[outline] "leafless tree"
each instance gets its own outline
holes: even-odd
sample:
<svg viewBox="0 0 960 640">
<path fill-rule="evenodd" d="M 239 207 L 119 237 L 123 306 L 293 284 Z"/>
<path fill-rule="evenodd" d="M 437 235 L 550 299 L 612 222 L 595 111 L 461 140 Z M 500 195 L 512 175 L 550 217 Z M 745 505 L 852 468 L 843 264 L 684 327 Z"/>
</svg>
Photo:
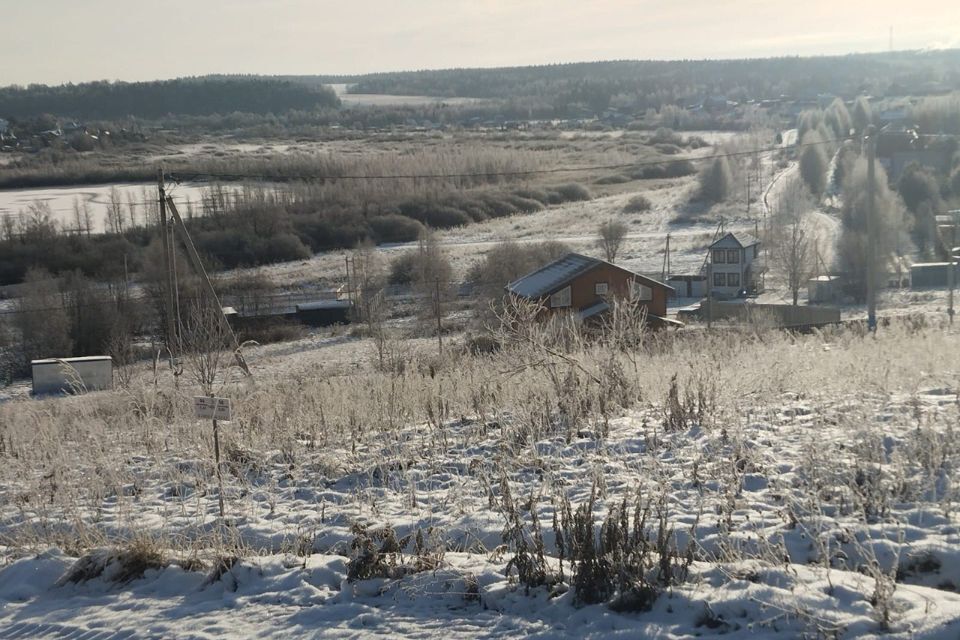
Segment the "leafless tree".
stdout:
<svg viewBox="0 0 960 640">
<path fill-rule="evenodd" d="M 83 235 L 83 221 L 84 223 L 83 213 L 79 197 L 74 197 L 73 208 L 75 231 L 76 235 Z"/>
<path fill-rule="evenodd" d="M 600 247 L 604 252 L 607 261 L 614 262 L 626 236 L 628 229 L 627 225 L 622 222 L 615 220 L 609 220 L 600 224 L 598 228 L 598 243 Z"/>
<path fill-rule="evenodd" d="M 224 365 L 224 360 L 232 350 L 233 338 L 221 311 L 217 309 L 207 300 L 195 299 L 188 305 L 181 333 L 182 349 L 185 369 L 194 378 L 204 395 L 212 397 L 219 374 Z"/>
<path fill-rule="evenodd" d="M 137 224 L 137 214 L 136 210 L 137 204 L 135 195 L 131 190 L 127 194 L 127 203 L 130 229 L 136 228 Z"/>
<path fill-rule="evenodd" d="M 816 271 L 816 259 L 817 253 L 816 238 L 807 224 L 798 217 L 790 221 L 780 229 L 780 235 L 776 248 L 776 257 L 787 278 L 787 284 L 792 296 L 792 305 L 797 306 L 800 291 L 803 286 Z"/>
<path fill-rule="evenodd" d="M 123 206 L 120 192 L 114 185 L 109 192 L 109 202 L 107 206 L 107 216 L 110 230 L 118 234 L 123 232 L 124 224 Z"/>
<path fill-rule="evenodd" d="M 26 274 L 24 294 L 18 301 L 18 312 L 15 317 L 17 327 L 21 336 L 21 342 L 25 363 L 37 358 L 68 357 L 72 355 L 73 345 L 70 334 L 71 324 L 56 282 L 52 278 L 51 274 L 43 270 L 33 269 Z"/>
<path fill-rule="evenodd" d="M 441 324 L 445 306 L 451 297 L 452 266 L 432 231 L 425 229 L 420 234 L 418 242 L 417 255 L 414 278 L 414 290 L 421 298 L 430 303 L 422 308 L 421 317 L 423 323 L 431 328 L 436 327 L 438 340 L 442 351 Z"/>
<path fill-rule="evenodd" d="M 774 218 L 771 236 L 773 258 L 785 275 L 794 306 L 798 304 L 799 292 L 808 279 L 815 274 L 818 256 L 818 239 L 812 227 L 806 220 L 806 216 L 815 209 L 814 200 L 804 180 L 796 175 L 786 179 L 781 190 L 779 205 Z"/>
<path fill-rule="evenodd" d="M 383 260 L 376 252 L 374 244 L 368 240 L 358 244 L 353 251 L 350 258 L 350 284 L 353 290 L 349 293 L 355 302 L 354 315 L 357 320 L 365 323 L 370 334 L 375 340 L 379 367 L 383 368 L 385 363 L 388 337 L 385 325 L 387 310 L 385 292 L 386 272 Z"/>
</svg>

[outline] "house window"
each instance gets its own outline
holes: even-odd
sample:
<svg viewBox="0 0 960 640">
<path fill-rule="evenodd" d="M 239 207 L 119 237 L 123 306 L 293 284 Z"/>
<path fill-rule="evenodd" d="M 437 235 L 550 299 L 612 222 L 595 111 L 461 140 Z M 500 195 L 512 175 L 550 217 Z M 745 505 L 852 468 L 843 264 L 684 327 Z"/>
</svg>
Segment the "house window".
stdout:
<svg viewBox="0 0 960 640">
<path fill-rule="evenodd" d="M 722 287 L 726 286 L 726 273 L 714 273 L 713 276 L 714 282 L 714 286 L 718 287 Z"/>
<path fill-rule="evenodd" d="M 652 289 L 636 281 L 631 281 L 631 292 L 633 300 L 638 301 L 649 301 L 653 299 L 653 294 Z"/>
<path fill-rule="evenodd" d="M 734 287 L 740 287 L 740 273 L 728 273 L 727 276 L 727 286 Z"/>
<path fill-rule="evenodd" d="M 608 291 L 608 283 L 604 282 L 599 282 L 595 284 L 595 295 L 607 295 Z"/>
<path fill-rule="evenodd" d="M 728 264 L 738 264 L 740 261 L 740 250 L 732 249 L 727 251 L 726 260 Z"/>
<path fill-rule="evenodd" d="M 726 262 L 726 251 L 722 249 L 718 249 L 713 251 L 713 263 L 718 264 L 722 264 Z"/>
<path fill-rule="evenodd" d="M 571 307 L 571 287 L 567 286 L 550 296 L 550 307 L 553 308 Z"/>
</svg>

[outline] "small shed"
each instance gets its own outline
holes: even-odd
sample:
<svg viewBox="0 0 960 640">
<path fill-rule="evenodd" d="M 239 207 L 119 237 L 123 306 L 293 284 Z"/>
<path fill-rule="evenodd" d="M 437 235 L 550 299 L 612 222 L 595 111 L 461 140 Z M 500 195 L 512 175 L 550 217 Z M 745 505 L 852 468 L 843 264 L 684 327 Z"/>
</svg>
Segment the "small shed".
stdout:
<svg viewBox="0 0 960 640">
<path fill-rule="evenodd" d="M 810 279 L 807 283 L 808 297 L 808 303 L 815 304 L 830 303 L 835 301 L 839 295 L 840 291 L 840 277 L 832 275 L 821 275 Z"/>
<path fill-rule="evenodd" d="M 80 393 L 90 391 L 108 390 L 113 388 L 113 378 L 112 359 L 108 356 L 90 356 L 59 359 L 55 358 L 32 360 L 33 395 L 45 395 L 63 393 Z"/>
<path fill-rule="evenodd" d="M 348 324 L 350 320 L 351 303 L 347 300 L 328 299 L 296 305 L 296 317 L 301 323 L 311 326 L 329 326 L 337 324 Z"/>
</svg>

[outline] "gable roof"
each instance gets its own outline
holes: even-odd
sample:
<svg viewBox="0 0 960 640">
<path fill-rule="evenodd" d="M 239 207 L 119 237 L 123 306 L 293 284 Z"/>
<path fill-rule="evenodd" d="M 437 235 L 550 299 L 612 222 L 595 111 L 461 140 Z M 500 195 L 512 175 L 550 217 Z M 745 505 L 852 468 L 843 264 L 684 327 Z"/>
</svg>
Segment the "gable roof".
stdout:
<svg viewBox="0 0 960 640">
<path fill-rule="evenodd" d="M 673 290 L 670 286 L 597 258 L 590 257 L 575 253 L 570 253 L 508 284 L 506 288 L 509 292 L 522 297 L 531 298 L 539 298 L 553 293 L 577 277 L 600 265 L 608 265 L 625 272 L 629 273 L 636 279 L 651 285 Z"/>
<path fill-rule="evenodd" d="M 712 248 L 721 245 L 727 246 L 730 244 L 727 240 L 731 240 L 742 248 L 746 248 L 754 245 L 761 244 L 759 240 L 750 234 L 742 232 L 729 232 L 709 246 Z"/>
<path fill-rule="evenodd" d="M 579 275 L 602 263 L 601 260 L 574 253 L 570 253 L 506 285 L 507 290 L 516 295 L 524 297 L 540 297 L 548 294 Z"/>
</svg>

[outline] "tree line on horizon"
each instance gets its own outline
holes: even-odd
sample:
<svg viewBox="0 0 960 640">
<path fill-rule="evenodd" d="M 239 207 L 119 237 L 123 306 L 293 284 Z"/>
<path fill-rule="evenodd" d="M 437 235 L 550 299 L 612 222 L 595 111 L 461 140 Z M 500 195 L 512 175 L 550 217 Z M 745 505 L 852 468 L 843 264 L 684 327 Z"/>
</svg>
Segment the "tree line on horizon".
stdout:
<svg viewBox="0 0 960 640">
<path fill-rule="evenodd" d="M 784 96 L 807 99 L 824 93 L 846 97 L 921 94 L 932 90 L 960 90 L 960 49 L 814 57 L 788 57 L 738 60 L 611 61 L 494 68 L 463 68 L 377 73 L 354 76 L 312 75 L 216 75 L 147 82 L 93 82 L 55 86 L 37 85 L 0 87 L 0 118 L 24 118 L 46 113 L 75 118 L 106 119 L 133 117 L 157 119 L 172 115 L 196 117 L 242 113 L 263 115 L 336 111 L 341 103 L 329 83 L 345 83 L 355 93 L 480 98 L 497 102 L 495 112 L 511 117 L 561 117 L 616 108 L 637 113 L 667 105 L 690 106 L 706 98 L 724 97 L 735 102 Z M 492 115 L 478 104 L 471 109 L 458 109 L 469 115 Z M 354 108 L 346 121 L 360 117 Z M 381 106 L 363 111 L 381 111 Z"/>
<path fill-rule="evenodd" d="M 333 90 L 324 86 L 311 86 L 282 79 L 252 76 L 248 77 L 204 77 L 145 82 L 112 82 L 104 81 L 54 86 L 34 84 L 25 87 L 11 86 L 0 88 L 0 118 L 23 119 L 49 114 L 80 119 L 111 119 L 133 117 L 156 119 L 172 114 L 194 116 L 236 113 L 266 114 L 339 108 L 340 102 Z"/>
<path fill-rule="evenodd" d="M 317 77 L 329 81 L 349 82 L 356 93 L 486 98 L 507 100 L 538 99 L 562 111 L 567 105 L 584 104 L 594 108 L 628 106 L 638 109 L 656 109 L 665 104 L 681 104 L 711 96 L 722 96 L 735 101 L 780 97 L 813 97 L 822 93 L 848 97 L 859 95 L 899 95 L 925 92 L 933 82 L 953 90 L 960 88 L 960 50 L 926 51 L 815 57 L 787 57 L 735 60 L 613 61 L 516 67 L 430 70 L 368 74 L 351 78 Z M 293 77 L 306 82 L 310 77 Z"/>
</svg>

